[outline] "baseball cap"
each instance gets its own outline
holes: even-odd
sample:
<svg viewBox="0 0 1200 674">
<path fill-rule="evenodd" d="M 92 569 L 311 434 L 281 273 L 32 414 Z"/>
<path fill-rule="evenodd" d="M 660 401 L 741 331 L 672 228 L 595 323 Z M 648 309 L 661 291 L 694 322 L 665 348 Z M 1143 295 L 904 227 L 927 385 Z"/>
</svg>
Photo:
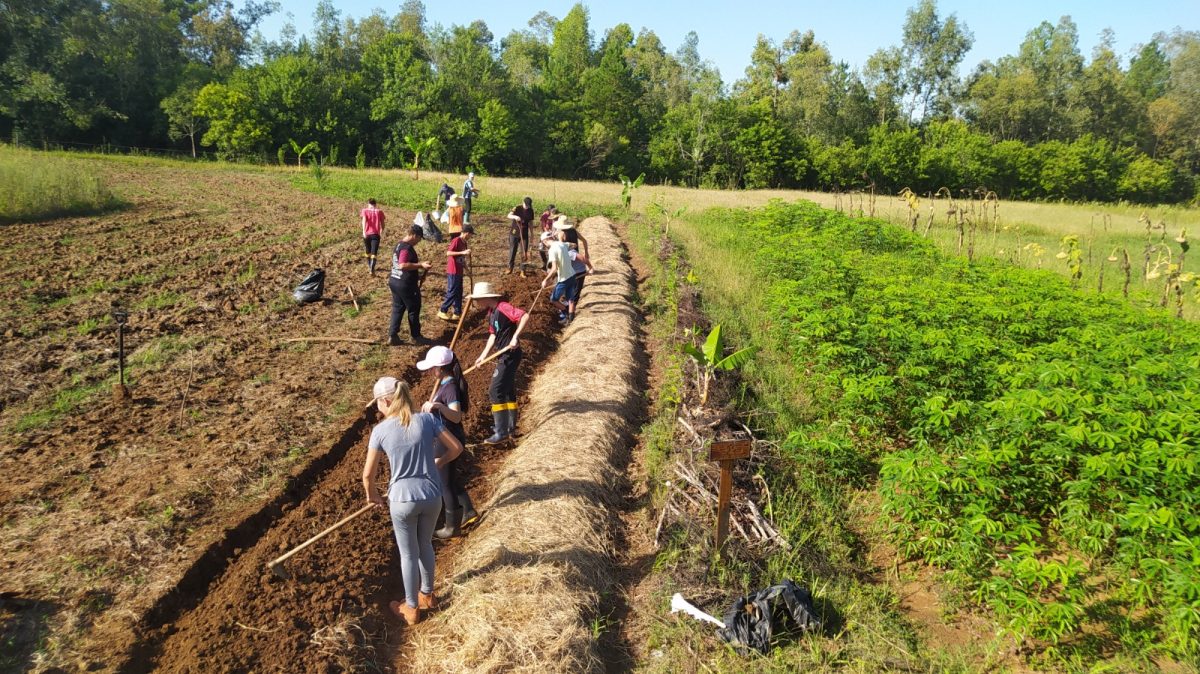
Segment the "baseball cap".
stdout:
<svg viewBox="0 0 1200 674">
<path fill-rule="evenodd" d="M 424 359 L 418 362 L 415 366 L 420 370 L 424 371 L 435 367 L 441 367 L 449 364 L 453 361 L 454 355 L 450 349 L 444 346 L 439 345 L 431 348 L 427 353 Z"/>
<path fill-rule="evenodd" d="M 394 395 L 398 389 L 399 382 L 395 377 L 389 376 L 383 376 L 374 384 L 373 391 L 374 397 L 372 403 L 382 398 Z"/>
</svg>

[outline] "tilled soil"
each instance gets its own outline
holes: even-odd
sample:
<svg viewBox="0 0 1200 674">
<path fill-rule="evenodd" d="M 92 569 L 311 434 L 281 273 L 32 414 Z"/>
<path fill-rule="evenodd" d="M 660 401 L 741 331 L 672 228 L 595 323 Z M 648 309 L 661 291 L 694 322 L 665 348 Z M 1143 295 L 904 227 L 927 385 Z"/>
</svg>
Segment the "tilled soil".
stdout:
<svg viewBox="0 0 1200 674">
<path fill-rule="evenodd" d="M 395 624 L 384 618 L 385 598 L 398 589 L 390 528 L 383 513 L 370 513 L 287 563 L 296 578 L 287 584 L 263 577 L 265 561 L 359 507 L 362 451 L 370 421 L 361 410 L 372 381 L 385 371 L 416 381 L 415 363 L 424 348 L 381 346 L 391 298 L 386 287 L 387 253 L 413 212 L 385 203 L 390 225 L 381 249 L 380 273 L 370 277 L 361 258 L 356 203 L 298 192 L 277 175 L 97 162 L 131 207 L 101 216 L 3 227 L 5 276 L 0 279 L 0 376 L 0 587 L 0 640 L 15 647 L 0 654 L 0 669 L 39 671 L 55 669 L 300 670 L 379 664 L 384 670 Z M 454 327 L 433 317 L 444 286 L 444 246 L 425 243 L 418 250 L 435 265 L 423 290 L 425 335 L 447 343 Z M 482 216 L 475 242 L 477 280 L 497 281 L 504 243 L 498 217 Z M 116 305 L 130 310 L 126 344 L 131 400 L 114 399 L 116 333 L 109 314 Z M 545 311 L 529 327 L 522 382 L 551 347 L 556 326 Z M 472 442 L 486 435 L 488 366 L 471 376 L 473 410 L 467 426 Z M 324 301 L 296 307 L 289 292 L 306 272 L 320 265 L 328 274 Z M 487 334 L 471 315 L 459 350 L 469 363 Z M 537 281 L 510 276 L 503 285 L 519 304 L 531 302 Z M 340 336 L 371 339 L 377 343 L 282 343 L 283 337 Z M 463 460 L 477 479 L 485 454 Z M 345 285 L 352 285 L 362 311 L 352 307 Z"/>
</svg>

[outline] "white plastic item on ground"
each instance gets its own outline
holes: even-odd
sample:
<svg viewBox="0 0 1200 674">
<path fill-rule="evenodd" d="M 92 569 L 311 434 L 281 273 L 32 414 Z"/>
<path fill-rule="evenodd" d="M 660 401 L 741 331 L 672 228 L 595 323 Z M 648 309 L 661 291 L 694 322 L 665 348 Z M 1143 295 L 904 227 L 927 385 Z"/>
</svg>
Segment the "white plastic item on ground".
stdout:
<svg viewBox="0 0 1200 674">
<path fill-rule="evenodd" d="M 672 596 L 671 603 L 671 613 L 683 612 L 698 620 L 710 622 L 719 627 L 725 626 L 723 621 L 707 613 L 690 603 L 680 593 L 676 593 Z"/>
</svg>

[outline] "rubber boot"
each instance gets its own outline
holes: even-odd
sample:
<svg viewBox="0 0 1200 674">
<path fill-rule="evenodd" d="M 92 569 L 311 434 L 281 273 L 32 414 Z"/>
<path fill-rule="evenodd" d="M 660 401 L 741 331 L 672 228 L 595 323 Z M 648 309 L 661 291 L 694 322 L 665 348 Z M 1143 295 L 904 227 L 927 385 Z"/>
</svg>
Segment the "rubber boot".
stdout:
<svg viewBox="0 0 1200 674">
<path fill-rule="evenodd" d="M 369 268 L 371 274 L 374 274 L 375 270 L 376 264 L 377 259 L 375 255 L 370 255 L 368 260 L 368 264 Z"/>
<path fill-rule="evenodd" d="M 475 509 L 468 493 L 464 490 L 456 496 L 457 505 L 459 506 L 458 511 L 461 515 L 461 520 L 460 527 L 465 527 L 471 525 L 478 519 L 479 515 Z"/>
<path fill-rule="evenodd" d="M 505 411 L 507 418 L 506 424 L 509 436 L 516 435 L 517 425 L 517 419 L 518 415 L 515 403 L 510 403 L 511 407 Z"/>
<path fill-rule="evenodd" d="M 462 517 L 462 512 L 460 508 L 456 508 L 445 512 L 445 523 L 442 528 L 435 530 L 434 536 L 439 539 L 445 540 L 459 535 L 460 531 L 459 522 Z"/>
<path fill-rule="evenodd" d="M 500 443 L 507 439 L 511 431 L 507 426 L 507 410 L 494 410 L 493 413 L 495 433 L 492 436 L 484 440 L 484 444 L 493 445 Z"/>
</svg>

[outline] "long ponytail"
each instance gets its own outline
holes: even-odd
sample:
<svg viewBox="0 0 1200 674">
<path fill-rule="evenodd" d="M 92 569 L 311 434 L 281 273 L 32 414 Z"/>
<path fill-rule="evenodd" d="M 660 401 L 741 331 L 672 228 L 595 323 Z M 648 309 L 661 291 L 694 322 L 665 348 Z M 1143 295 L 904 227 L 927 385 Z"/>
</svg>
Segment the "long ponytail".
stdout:
<svg viewBox="0 0 1200 674">
<path fill-rule="evenodd" d="M 398 381 L 391 403 L 386 410 L 384 414 L 385 418 L 397 418 L 402 426 L 406 427 L 411 423 L 412 417 L 413 403 L 410 389 L 407 383 L 403 381 Z"/>
</svg>

